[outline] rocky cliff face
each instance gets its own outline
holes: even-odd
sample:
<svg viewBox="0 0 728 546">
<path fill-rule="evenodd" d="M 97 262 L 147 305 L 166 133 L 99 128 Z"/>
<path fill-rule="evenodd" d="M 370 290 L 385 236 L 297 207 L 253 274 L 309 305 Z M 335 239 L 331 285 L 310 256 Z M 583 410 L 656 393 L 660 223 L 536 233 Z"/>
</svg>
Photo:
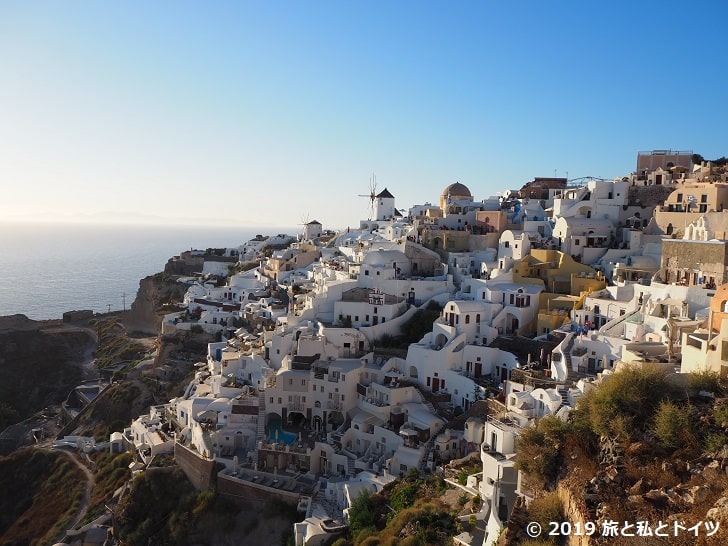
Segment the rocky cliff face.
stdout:
<svg viewBox="0 0 728 546">
<path fill-rule="evenodd" d="M 161 326 L 161 318 L 167 312 L 172 312 L 178 309 L 177 304 L 181 302 L 188 285 L 177 282 L 178 277 L 165 273 L 159 273 L 140 280 L 138 292 L 130 310 L 123 316 L 123 323 L 129 332 L 139 332 L 152 335 L 159 333 Z"/>
<path fill-rule="evenodd" d="M 129 331 L 137 331 L 149 334 L 156 334 L 160 326 L 160 319 L 156 311 L 156 300 L 159 296 L 154 277 L 150 276 L 140 280 L 136 297 L 129 310 L 126 314 L 123 320 L 124 324 Z"/>
<path fill-rule="evenodd" d="M 89 359 L 95 346 L 95 336 L 88 329 L 64 324 L 59 321 L 33 321 L 22 315 L 0 317 L 0 430 L 19 422 L 48 406 L 61 402 L 82 378 L 82 366 L 85 360 Z"/>
</svg>

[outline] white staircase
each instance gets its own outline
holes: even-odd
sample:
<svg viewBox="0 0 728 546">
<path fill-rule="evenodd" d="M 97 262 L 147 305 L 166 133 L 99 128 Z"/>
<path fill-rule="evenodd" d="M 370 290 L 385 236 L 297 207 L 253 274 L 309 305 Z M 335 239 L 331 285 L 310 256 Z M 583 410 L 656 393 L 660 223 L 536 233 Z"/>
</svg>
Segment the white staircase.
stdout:
<svg viewBox="0 0 728 546">
<path fill-rule="evenodd" d="M 565 362 L 566 364 L 567 376 L 572 370 L 571 351 L 574 344 L 575 336 L 572 335 L 569 339 L 563 351 Z"/>
<path fill-rule="evenodd" d="M 265 401 L 265 390 L 258 390 L 258 397 L 259 400 L 258 405 L 258 416 L 257 429 L 256 448 L 257 452 L 257 443 L 262 440 L 265 440 L 265 420 L 266 416 Z"/>
</svg>

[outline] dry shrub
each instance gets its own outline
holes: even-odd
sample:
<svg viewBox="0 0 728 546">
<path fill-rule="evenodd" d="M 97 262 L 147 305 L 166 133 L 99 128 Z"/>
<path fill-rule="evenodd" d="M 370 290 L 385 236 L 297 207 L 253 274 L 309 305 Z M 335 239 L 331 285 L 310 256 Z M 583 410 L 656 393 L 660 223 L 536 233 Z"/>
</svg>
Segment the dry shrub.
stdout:
<svg viewBox="0 0 728 546">
<path fill-rule="evenodd" d="M 690 430 L 691 418 L 690 406 L 679 405 L 668 400 L 664 400 L 659 404 L 654 417 L 653 432 L 663 446 L 669 449 L 674 449 L 681 445 L 697 445 L 697 440 Z"/>
<path fill-rule="evenodd" d="M 564 458 L 573 477 L 587 481 L 597 474 L 599 470 L 599 465 L 595 458 L 591 453 L 591 447 L 584 444 L 578 436 L 570 434 L 565 437 L 563 449 Z"/>
<path fill-rule="evenodd" d="M 680 478 L 671 470 L 663 470 L 660 460 L 646 464 L 635 464 L 631 459 L 627 459 L 625 466 L 625 473 L 632 484 L 641 479 L 650 484 L 650 488 L 657 489 L 664 487 L 674 487 L 680 483 Z"/>
<path fill-rule="evenodd" d="M 554 521 L 562 522 L 567 521 L 564 507 L 560 498 L 557 492 L 552 491 L 534 499 L 528 506 L 527 510 L 529 521 L 534 521 L 538 522 L 543 530 L 550 530 L 549 522 Z M 554 537 L 549 537 L 545 543 L 553 543 L 556 541 L 549 540 Z"/>
<path fill-rule="evenodd" d="M 666 399 L 682 399 L 683 393 L 665 370 L 649 365 L 629 368 L 605 378 L 597 389 L 589 392 L 579 400 L 578 410 L 585 413 L 592 429 L 595 433 L 628 438 L 637 430 L 650 421 L 660 402 Z"/>
</svg>

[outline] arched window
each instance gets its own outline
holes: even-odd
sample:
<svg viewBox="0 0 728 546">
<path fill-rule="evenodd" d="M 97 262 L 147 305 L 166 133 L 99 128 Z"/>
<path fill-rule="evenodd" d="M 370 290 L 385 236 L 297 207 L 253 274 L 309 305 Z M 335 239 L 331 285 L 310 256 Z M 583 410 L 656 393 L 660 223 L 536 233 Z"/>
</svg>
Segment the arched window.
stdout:
<svg viewBox="0 0 728 546">
<path fill-rule="evenodd" d="M 476 324 L 479 324 L 481 319 L 480 316 L 479 312 L 477 315 L 476 313 Z"/>
<path fill-rule="evenodd" d="M 666 230 L 666 234 L 668 235 L 672 235 L 673 233 L 673 227 L 671 223 L 667 226 Z"/>
<path fill-rule="evenodd" d="M 470 322 L 470 316 L 471 315 L 467 314 L 465 316 L 465 324 L 469 324 Z"/>
</svg>

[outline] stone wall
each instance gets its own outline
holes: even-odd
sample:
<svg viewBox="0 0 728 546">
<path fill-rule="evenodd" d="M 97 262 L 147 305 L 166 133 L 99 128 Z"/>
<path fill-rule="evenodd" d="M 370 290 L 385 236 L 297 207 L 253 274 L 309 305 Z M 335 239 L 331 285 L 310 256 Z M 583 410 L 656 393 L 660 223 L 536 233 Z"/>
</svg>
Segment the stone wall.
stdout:
<svg viewBox="0 0 728 546">
<path fill-rule="evenodd" d="M 573 494 L 563 483 L 559 483 L 556 491 L 562 504 L 565 516 L 564 521 L 570 522 L 572 530 L 578 527 L 584 532 L 588 516 L 585 503 L 583 498 Z M 590 537 L 585 534 L 578 535 L 573 531 L 569 536 L 568 542 L 569 546 L 588 546 L 591 542 Z M 600 532 L 596 532 L 593 536 L 598 536 Z"/>
<path fill-rule="evenodd" d="M 215 467 L 215 462 L 210 459 L 205 459 L 201 457 L 196 453 L 176 442 L 174 448 L 174 456 L 177 463 L 195 488 L 200 491 L 214 488 L 216 484 Z"/>
<path fill-rule="evenodd" d="M 665 276 L 665 270 L 669 270 L 669 279 L 665 279 L 668 283 L 676 282 L 678 273 L 682 277 L 687 271 L 689 284 L 693 286 L 693 269 L 701 272 L 704 279 L 714 277 L 717 286 L 726 282 L 725 271 L 728 247 L 725 243 L 709 242 L 696 242 L 677 240 L 663 240 L 663 252 L 661 268 L 663 280 Z"/>
<path fill-rule="evenodd" d="M 237 502 L 264 502 L 272 497 L 275 497 L 291 504 L 296 504 L 300 495 L 297 493 L 285 491 L 269 487 L 255 485 L 221 473 L 217 478 L 217 489 L 219 494 Z"/>
<path fill-rule="evenodd" d="M 426 277 L 442 275 L 442 266 L 440 256 L 435 252 L 411 241 L 407 241 L 404 248 L 404 252 L 412 264 L 417 264 L 416 270 L 413 275 Z"/>
</svg>

